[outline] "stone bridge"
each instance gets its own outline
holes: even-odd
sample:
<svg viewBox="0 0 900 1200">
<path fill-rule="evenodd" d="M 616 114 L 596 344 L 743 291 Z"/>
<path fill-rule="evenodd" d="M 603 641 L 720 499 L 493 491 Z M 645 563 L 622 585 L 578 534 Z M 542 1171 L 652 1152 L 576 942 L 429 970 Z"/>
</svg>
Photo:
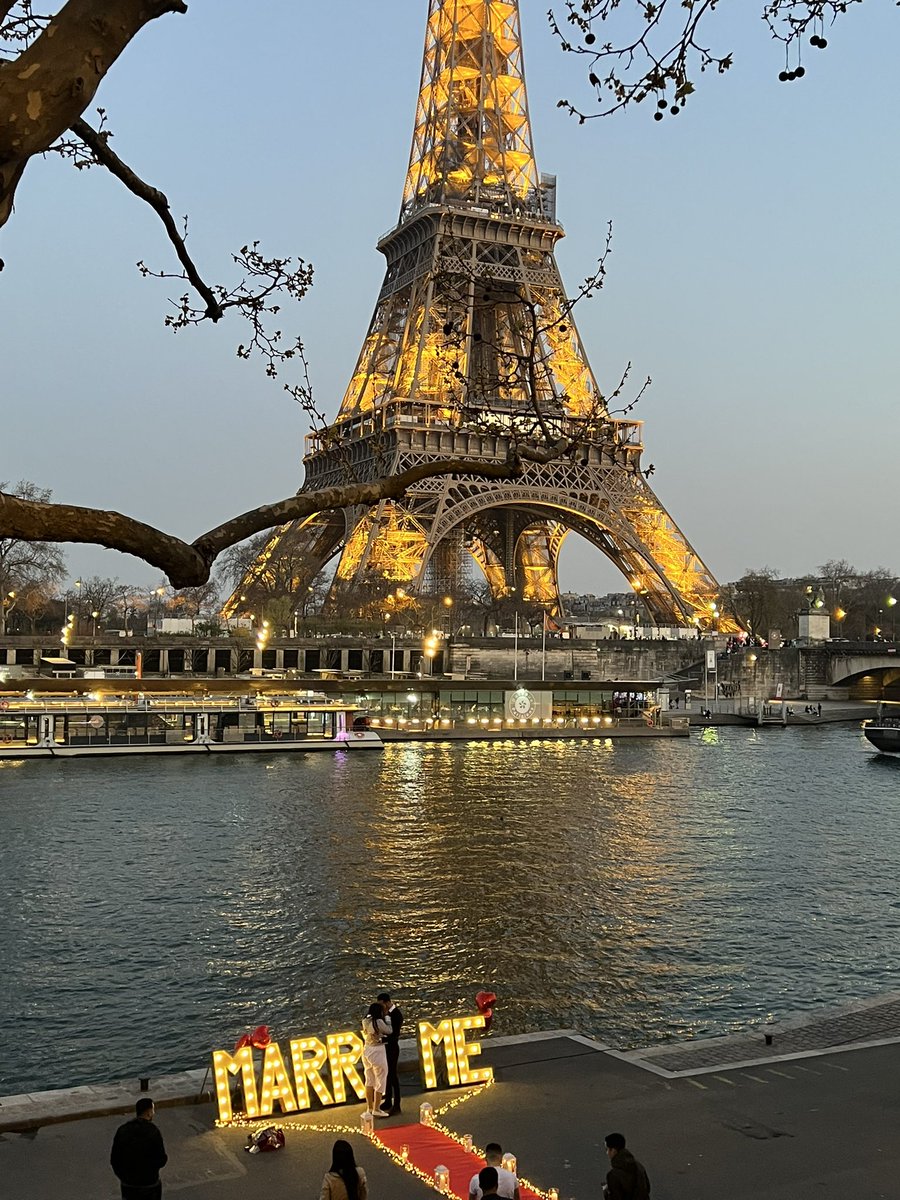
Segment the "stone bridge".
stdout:
<svg viewBox="0 0 900 1200">
<path fill-rule="evenodd" d="M 792 646 L 777 650 L 754 648 L 718 655 L 718 679 L 734 684 L 741 695 L 773 694 L 778 684 L 782 685 L 786 695 L 814 700 L 829 698 L 859 700 L 900 699 L 900 656 L 895 645 L 862 643 L 828 643 L 802 647 Z"/>
</svg>

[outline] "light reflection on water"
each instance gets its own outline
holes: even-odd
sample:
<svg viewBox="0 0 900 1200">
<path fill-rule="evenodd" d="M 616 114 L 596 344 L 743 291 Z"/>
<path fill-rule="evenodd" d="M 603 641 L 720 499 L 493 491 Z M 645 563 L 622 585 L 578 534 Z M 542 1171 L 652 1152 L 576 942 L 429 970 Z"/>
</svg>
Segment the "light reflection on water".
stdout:
<svg viewBox="0 0 900 1200">
<path fill-rule="evenodd" d="M 500 995 L 496 1032 L 572 1026 L 620 1046 L 743 1026 L 772 1012 L 783 1015 L 895 988 L 900 941 L 898 794 L 900 763 L 869 755 L 857 730 L 839 727 L 807 730 L 704 730 L 683 741 L 426 744 L 390 747 L 382 754 L 30 763 L 0 774 L 0 1007 L 10 1031 L 0 1050 L 0 1094 L 201 1065 L 212 1045 L 227 1045 L 244 1029 L 266 1021 L 280 1038 L 352 1025 L 377 987 L 396 988 L 410 1017 L 472 1010 L 474 992 L 487 983 Z"/>
</svg>

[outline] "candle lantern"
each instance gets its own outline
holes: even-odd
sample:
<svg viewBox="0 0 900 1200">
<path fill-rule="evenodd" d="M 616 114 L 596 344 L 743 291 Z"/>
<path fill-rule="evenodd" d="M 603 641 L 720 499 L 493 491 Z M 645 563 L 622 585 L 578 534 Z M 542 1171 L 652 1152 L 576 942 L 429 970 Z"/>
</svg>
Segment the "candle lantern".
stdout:
<svg viewBox="0 0 900 1200">
<path fill-rule="evenodd" d="M 548 1200 L 559 1200 L 559 1194 L 558 1189 L 554 1188 L 548 1188 Z"/>
<path fill-rule="evenodd" d="M 501 1162 L 502 1167 L 514 1174 L 516 1174 L 517 1164 L 517 1160 L 515 1155 L 509 1152 L 503 1154 Z"/>
<path fill-rule="evenodd" d="M 361 1115 L 360 1121 L 361 1125 L 361 1129 L 364 1135 L 371 1138 L 374 1134 L 374 1121 L 373 1114 L 368 1111 L 364 1111 Z"/>
<path fill-rule="evenodd" d="M 406 1163 L 409 1157 L 409 1148 L 408 1144 L 402 1144 L 400 1147 L 400 1156 L 403 1162 Z"/>
<path fill-rule="evenodd" d="M 449 1193 L 450 1177 L 450 1173 L 448 1168 L 443 1165 L 436 1165 L 434 1172 L 435 1183 L 438 1191 L 445 1193 Z"/>
<path fill-rule="evenodd" d="M 427 1101 L 420 1104 L 419 1115 L 420 1123 L 426 1125 L 432 1125 L 434 1121 L 434 1113 L 433 1106 Z"/>
<path fill-rule="evenodd" d="M 467 1133 L 463 1135 L 463 1146 L 466 1152 L 472 1153 L 473 1148 L 473 1138 L 471 1133 Z"/>
</svg>

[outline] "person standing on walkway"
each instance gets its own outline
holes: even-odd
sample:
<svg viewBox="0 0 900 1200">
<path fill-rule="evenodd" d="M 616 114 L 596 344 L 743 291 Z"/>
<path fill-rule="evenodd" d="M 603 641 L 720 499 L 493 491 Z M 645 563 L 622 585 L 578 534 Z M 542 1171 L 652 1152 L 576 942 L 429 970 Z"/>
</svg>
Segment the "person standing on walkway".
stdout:
<svg viewBox="0 0 900 1200">
<path fill-rule="evenodd" d="M 385 1040 L 392 1032 L 391 1026 L 384 1018 L 384 1008 L 381 1002 L 376 1001 L 370 1007 L 362 1023 L 362 1030 L 364 1041 L 362 1058 L 365 1074 L 365 1088 L 367 1109 L 373 1116 L 382 1117 L 388 1116 L 381 1106 L 387 1083 L 387 1064 Z"/>
<path fill-rule="evenodd" d="M 503 1150 L 499 1143 L 494 1142 L 487 1145 L 485 1149 L 485 1159 L 486 1167 L 496 1171 L 498 1181 L 497 1188 L 497 1194 L 505 1200 L 519 1200 L 519 1186 L 517 1176 L 502 1165 Z M 469 1187 L 469 1200 L 481 1200 L 483 1189 L 479 1179 L 483 1171 L 472 1177 Z"/>
<path fill-rule="evenodd" d="M 607 1153 L 610 1163 L 610 1168 L 603 1191 L 607 1200 L 649 1200 L 650 1192 L 650 1183 L 644 1166 L 626 1149 L 626 1140 L 621 1133 L 610 1133 L 605 1139 Z"/>
<path fill-rule="evenodd" d="M 480 1196 L 485 1197 L 499 1196 L 498 1189 L 499 1182 L 497 1169 L 489 1166 L 482 1169 L 478 1175 Z"/>
<path fill-rule="evenodd" d="M 368 1194 L 366 1173 L 363 1168 L 356 1165 L 352 1146 L 346 1140 L 337 1140 L 333 1146 L 331 1167 L 323 1178 L 319 1200 L 367 1200 Z"/>
<path fill-rule="evenodd" d="M 392 1031 L 385 1041 L 387 1068 L 386 1088 L 382 1108 L 390 1115 L 400 1114 L 401 1110 L 401 1102 L 398 1067 L 400 1033 L 403 1022 L 403 1014 L 400 1008 L 393 1002 L 389 993 L 381 992 L 376 999 L 384 1005 L 386 1019 L 390 1023 Z"/>
<path fill-rule="evenodd" d="M 159 1176 L 160 1169 L 166 1165 L 167 1157 L 161 1133 L 153 1123 L 155 1112 L 154 1101 L 145 1097 L 137 1101 L 135 1108 L 135 1117 L 118 1128 L 113 1141 L 110 1157 L 112 1169 L 120 1181 L 122 1200 L 161 1200 L 162 1186 Z"/>
</svg>

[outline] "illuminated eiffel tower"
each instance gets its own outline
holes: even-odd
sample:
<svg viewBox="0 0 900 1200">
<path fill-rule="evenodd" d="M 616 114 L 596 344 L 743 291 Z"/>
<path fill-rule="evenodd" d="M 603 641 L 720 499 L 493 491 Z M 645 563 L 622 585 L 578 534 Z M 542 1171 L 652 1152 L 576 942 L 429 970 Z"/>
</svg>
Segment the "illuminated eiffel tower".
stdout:
<svg viewBox="0 0 900 1200">
<path fill-rule="evenodd" d="M 559 605 L 557 566 L 561 544 L 570 531 L 579 533 L 615 563 L 659 623 L 709 623 L 719 586 L 651 490 L 641 469 L 641 422 L 610 418 L 575 327 L 553 254 L 563 232 L 555 217 L 555 178 L 537 174 L 523 72 L 518 4 L 510 0 L 429 0 L 425 53 L 411 155 L 398 225 L 377 243 L 388 265 L 367 336 L 334 424 L 307 438 L 304 491 L 389 475 L 434 458 L 503 461 L 512 437 L 533 426 L 536 405 L 553 433 L 575 439 L 571 454 L 544 464 L 526 464 L 523 474 L 508 483 L 468 476 L 437 476 L 413 485 L 403 500 L 323 513 L 278 528 L 226 607 L 226 616 L 255 605 L 277 577 L 300 595 L 329 560 L 340 553 L 332 588 L 333 604 L 350 588 L 381 598 L 399 584 L 412 593 L 453 591 L 469 555 L 482 569 L 496 597 L 513 591 L 556 612 Z"/>
</svg>

